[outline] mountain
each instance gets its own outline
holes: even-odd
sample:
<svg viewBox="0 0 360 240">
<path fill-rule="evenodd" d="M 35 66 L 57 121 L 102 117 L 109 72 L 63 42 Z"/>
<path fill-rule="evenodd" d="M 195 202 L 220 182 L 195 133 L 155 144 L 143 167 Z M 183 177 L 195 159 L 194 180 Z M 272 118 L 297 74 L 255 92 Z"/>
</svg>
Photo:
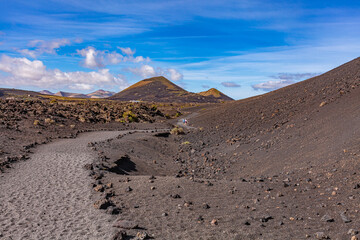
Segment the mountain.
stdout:
<svg viewBox="0 0 360 240">
<path fill-rule="evenodd" d="M 218 90 L 214 88 L 212 88 L 206 91 L 200 92 L 197 94 L 204 96 L 208 96 L 213 97 L 221 101 L 232 101 L 233 99 L 224 94 Z"/>
<path fill-rule="evenodd" d="M 32 91 L 22 90 L 16 89 L 4 88 L 0 88 L 0 97 L 4 97 L 19 96 L 38 96 L 40 93 Z"/>
<path fill-rule="evenodd" d="M 47 90 L 43 90 L 38 92 L 41 94 L 48 95 L 53 95 L 55 94 Z"/>
<path fill-rule="evenodd" d="M 178 86 L 170 81 L 164 77 L 160 76 L 161 77 L 156 77 L 145 79 L 110 97 L 109 99 L 116 100 L 125 101 L 129 101 L 133 100 L 138 101 L 166 102 L 195 102 L 202 103 L 215 102 L 219 102 L 219 99 L 213 97 L 207 96 L 203 96 L 199 94 L 189 92 Z"/>
<path fill-rule="evenodd" d="M 66 97 L 77 98 L 90 98 L 87 95 L 83 94 L 76 93 L 72 93 L 60 91 L 56 93 L 55 92 L 54 96 Z"/>
<path fill-rule="evenodd" d="M 107 91 L 101 89 L 99 90 L 98 90 L 94 92 L 87 94 L 88 97 L 93 98 L 106 98 L 110 97 L 115 94 L 115 92 Z"/>
</svg>

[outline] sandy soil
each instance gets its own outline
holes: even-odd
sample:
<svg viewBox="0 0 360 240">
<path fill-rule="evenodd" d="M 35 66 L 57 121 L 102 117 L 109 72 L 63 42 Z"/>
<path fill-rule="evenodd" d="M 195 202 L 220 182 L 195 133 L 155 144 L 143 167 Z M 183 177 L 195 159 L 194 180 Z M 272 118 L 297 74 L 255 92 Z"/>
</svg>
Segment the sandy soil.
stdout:
<svg viewBox="0 0 360 240">
<path fill-rule="evenodd" d="M 11 171 L 0 176 L 0 237 L 6 239 L 110 239 L 114 232 L 111 232 L 113 217 L 94 209 L 92 205 L 94 201 L 91 196 L 91 186 L 87 171 L 83 168 L 84 164 L 93 162 L 97 155 L 86 146 L 88 142 L 108 139 L 116 136 L 121 132 L 100 132 L 86 133 L 75 139 L 68 139 L 60 140 L 38 147 L 35 152 L 28 161 L 16 163 Z"/>
</svg>

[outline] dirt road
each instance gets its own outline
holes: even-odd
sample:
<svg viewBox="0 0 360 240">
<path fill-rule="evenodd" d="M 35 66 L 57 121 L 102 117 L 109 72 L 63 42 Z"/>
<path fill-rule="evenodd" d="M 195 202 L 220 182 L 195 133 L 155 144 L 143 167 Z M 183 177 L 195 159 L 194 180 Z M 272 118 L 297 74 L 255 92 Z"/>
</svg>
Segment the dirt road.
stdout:
<svg viewBox="0 0 360 240">
<path fill-rule="evenodd" d="M 100 141 L 115 137 L 119 134 L 129 131 L 115 131 L 111 132 L 96 132 L 84 134 L 75 139 L 65 139 L 41 146 L 37 149 L 28 161 L 15 164 L 12 170 L 0 176 L 0 239 L 110 239 L 113 233 L 108 230 L 112 228 L 113 217 L 93 208 L 93 202 L 90 183 L 91 179 L 83 166 L 87 163 L 91 163 L 96 158 L 96 154 L 87 147 L 87 143 L 91 141 Z"/>
</svg>

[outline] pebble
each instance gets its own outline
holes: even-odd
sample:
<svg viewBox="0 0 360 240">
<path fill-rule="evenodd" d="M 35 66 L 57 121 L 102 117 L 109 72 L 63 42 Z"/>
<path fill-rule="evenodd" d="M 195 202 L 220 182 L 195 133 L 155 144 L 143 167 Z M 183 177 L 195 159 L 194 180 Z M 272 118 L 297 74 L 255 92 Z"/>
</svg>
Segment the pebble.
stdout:
<svg viewBox="0 0 360 240">
<path fill-rule="evenodd" d="M 360 232 L 358 231 L 353 229 L 349 229 L 347 233 L 349 235 L 356 235 Z"/>
<path fill-rule="evenodd" d="M 203 205 L 203 209 L 209 209 L 210 207 L 208 204 L 204 203 Z"/>
<path fill-rule="evenodd" d="M 315 238 L 318 239 L 329 239 L 329 237 L 323 232 L 316 232 L 315 234 Z"/>
<path fill-rule="evenodd" d="M 153 186 L 152 185 L 151 190 L 155 190 L 156 188 L 157 187 Z"/>
<path fill-rule="evenodd" d="M 94 207 L 97 209 L 106 209 L 112 205 L 112 202 L 108 200 L 104 199 L 100 200 L 99 200 L 94 203 Z"/>
<path fill-rule="evenodd" d="M 137 236 L 133 239 L 138 240 L 144 240 L 149 238 L 150 236 L 145 232 L 139 232 L 135 235 Z"/>
<path fill-rule="evenodd" d="M 164 217 L 168 216 L 168 213 L 164 212 L 165 213 L 162 213 L 163 218 Z"/>
<path fill-rule="evenodd" d="M 345 222 L 343 223 L 350 223 L 351 221 L 345 214 L 345 212 L 341 212 L 340 215 L 341 219 Z"/>
<path fill-rule="evenodd" d="M 127 239 L 127 235 L 125 231 L 118 231 L 118 233 L 117 231 L 112 239 L 113 240 L 123 240 Z"/>
<path fill-rule="evenodd" d="M 273 217 L 268 215 L 260 219 L 261 222 L 267 222 L 272 219 L 273 219 Z"/>
<path fill-rule="evenodd" d="M 131 192 L 133 190 L 130 186 L 128 187 L 127 187 L 125 191 L 127 192 Z"/>
<path fill-rule="evenodd" d="M 213 226 L 214 226 L 218 225 L 218 221 L 215 219 L 214 219 L 209 223 Z"/>
<path fill-rule="evenodd" d="M 330 215 L 326 214 L 321 218 L 322 223 L 323 222 L 334 222 L 334 217 L 333 219 Z"/>
<path fill-rule="evenodd" d="M 180 198 L 182 197 L 178 194 L 174 194 L 176 195 L 170 195 L 170 197 L 176 199 Z"/>
<path fill-rule="evenodd" d="M 138 227 L 138 224 L 137 223 L 133 221 L 123 220 L 118 220 L 118 222 L 117 220 L 113 226 L 114 227 L 122 228 L 127 229 L 133 229 Z"/>
</svg>

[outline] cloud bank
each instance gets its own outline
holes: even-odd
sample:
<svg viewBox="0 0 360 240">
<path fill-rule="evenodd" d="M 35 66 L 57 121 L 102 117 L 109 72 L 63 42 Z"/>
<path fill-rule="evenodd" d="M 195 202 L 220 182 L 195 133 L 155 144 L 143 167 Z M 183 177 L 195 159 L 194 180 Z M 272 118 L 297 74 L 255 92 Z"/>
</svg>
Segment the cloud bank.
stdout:
<svg viewBox="0 0 360 240">
<path fill-rule="evenodd" d="M 125 56 L 115 51 L 111 52 L 98 50 L 93 47 L 88 47 L 84 49 L 79 50 L 78 49 L 76 53 L 86 58 L 80 63 L 85 67 L 91 69 L 102 68 L 108 65 L 114 65 L 118 64 L 122 62 L 130 62 L 134 63 L 149 62 L 151 58 L 147 57 L 139 56 L 134 57 L 135 51 L 128 48 L 119 48 L 125 54 Z"/>
<path fill-rule="evenodd" d="M 99 69 L 98 71 L 86 72 L 79 71 L 71 72 L 64 72 L 58 69 L 47 69 L 43 62 L 38 60 L 34 60 L 32 61 L 26 58 L 15 58 L 3 55 L 0 60 L 0 71 L 7 73 L 4 75 L 0 75 L 0 83 L 5 85 L 14 87 L 33 86 L 41 88 L 62 88 L 67 85 L 71 89 L 86 90 L 90 90 L 95 87 L 111 87 L 116 86 L 123 90 L 128 84 L 125 79 L 120 76 L 113 76 L 109 71 L 109 69 Z"/>
<path fill-rule="evenodd" d="M 62 48 L 60 47 L 66 46 L 71 44 L 71 41 L 68 39 L 57 39 L 48 41 L 40 40 L 34 40 L 30 41 L 29 45 L 30 49 L 17 49 L 16 51 L 22 54 L 23 55 L 28 56 L 32 58 L 35 58 L 45 53 L 50 54 L 56 54 L 57 49 Z M 75 40 L 75 42 L 77 41 L 79 40 Z"/>
</svg>

